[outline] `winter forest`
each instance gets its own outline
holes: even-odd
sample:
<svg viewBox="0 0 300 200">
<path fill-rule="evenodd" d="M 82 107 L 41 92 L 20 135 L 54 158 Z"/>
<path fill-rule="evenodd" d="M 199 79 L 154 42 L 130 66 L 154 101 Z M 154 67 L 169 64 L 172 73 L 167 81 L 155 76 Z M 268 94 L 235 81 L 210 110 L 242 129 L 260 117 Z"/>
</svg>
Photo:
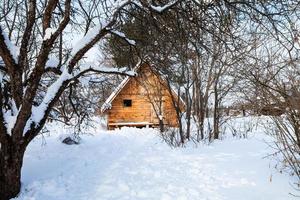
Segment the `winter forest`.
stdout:
<svg viewBox="0 0 300 200">
<path fill-rule="evenodd" d="M 92 199 L 123 200 L 127 199 L 170 200 L 257 200 L 261 199 L 284 200 L 300 198 L 300 62 L 300 1 L 294 0 L 71 0 L 0 0 L 0 200 L 81 200 Z"/>
</svg>

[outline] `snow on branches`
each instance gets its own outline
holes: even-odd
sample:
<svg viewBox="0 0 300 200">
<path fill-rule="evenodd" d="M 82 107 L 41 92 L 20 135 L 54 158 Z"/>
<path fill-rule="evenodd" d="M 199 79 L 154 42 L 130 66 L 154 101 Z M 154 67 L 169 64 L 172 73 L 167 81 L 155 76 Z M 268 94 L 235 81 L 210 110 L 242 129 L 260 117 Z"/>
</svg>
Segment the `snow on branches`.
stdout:
<svg viewBox="0 0 300 200">
<path fill-rule="evenodd" d="M 108 0 L 98 5 L 102 8 L 95 13 L 100 12 L 97 20 L 91 21 L 91 26 L 89 26 L 85 35 L 70 49 L 63 41 L 66 37 L 66 28 L 72 21 L 78 19 L 72 19 L 71 11 L 72 5 L 71 0 L 65 0 L 62 10 L 58 9 L 58 1 L 53 0 L 44 5 L 42 12 L 44 18 L 36 18 L 36 11 L 40 8 L 32 2 L 28 5 L 30 8 L 28 15 L 28 23 L 25 27 L 24 37 L 18 43 L 22 50 L 12 43 L 0 25 L 0 48 L 0 56 L 3 63 L 3 68 L 8 75 L 10 83 L 12 82 L 12 95 L 8 97 L 10 102 L 14 102 L 15 108 L 8 106 L 5 111 L 2 108 L 2 115 L 5 119 L 1 126 L 6 126 L 6 132 L 13 135 L 15 130 L 19 136 L 21 131 L 23 135 L 32 134 L 31 139 L 36 135 L 43 126 L 48 115 L 57 100 L 71 83 L 82 76 L 90 72 L 97 73 L 112 73 L 133 76 L 136 74 L 125 68 L 118 69 L 85 62 L 83 58 L 88 51 L 100 41 L 104 39 L 107 34 L 113 34 L 123 39 L 130 45 L 135 45 L 135 41 L 127 38 L 125 34 L 117 30 L 118 19 L 120 20 L 121 11 L 134 6 L 147 12 L 162 12 L 174 6 L 180 0 L 175 0 L 165 5 L 152 5 L 149 1 L 135 0 Z M 53 72 L 52 78 L 52 84 L 44 84 L 45 79 L 48 77 L 48 72 Z M 42 24 L 42 32 L 37 31 L 33 28 L 38 24 Z M 33 41 L 36 45 L 33 49 L 29 50 Z M 61 15 L 54 16 L 54 12 L 61 12 Z M 57 56 L 59 52 L 69 54 Z M 57 28 L 51 28 L 55 23 Z M 43 92 L 38 91 L 42 86 Z M 26 62 L 29 57 L 31 62 Z M 59 48 L 57 45 L 61 42 Z"/>
<path fill-rule="evenodd" d="M 5 46 L 5 48 L 3 47 L 2 50 L 2 51 L 7 50 L 9 51 L 10 57 L 11 55 L 13 59 L 16 64 L 18 62 L 18 58 L 20 49 L 15 45 L 14 45 L 8 37 L 8 36 L 3 30 L 0 25 L 0 43 L 2 43 L 1 46 L 4 46 Z M 2 61 L 3 60 L 5 59 L 1 56 L 1 54 L 5 54 L 3 53 L 5 52 L 1 53 L 0 54 L 1 58 L 2 57 Z"/>
<path fill-rule="evenodd" d="M 119 37 L 124 39 L 127 43 L 134 46 L 135 44 L 136 46 L 136 42 L 133 40 L 127 38 L 125 34 L 119 31 L 115 30 L 111 30 L 111 33 Z"/>
<path fill-rule="evenodd" d="M 158 6 L 150 5 L 151 9 L 152 9 L 157 12 L 160 13 L 161 13 L 173 6 L 179 1 L 176 0 L 174 1 L 172 1 L 162 6 Z"/>
</svg>

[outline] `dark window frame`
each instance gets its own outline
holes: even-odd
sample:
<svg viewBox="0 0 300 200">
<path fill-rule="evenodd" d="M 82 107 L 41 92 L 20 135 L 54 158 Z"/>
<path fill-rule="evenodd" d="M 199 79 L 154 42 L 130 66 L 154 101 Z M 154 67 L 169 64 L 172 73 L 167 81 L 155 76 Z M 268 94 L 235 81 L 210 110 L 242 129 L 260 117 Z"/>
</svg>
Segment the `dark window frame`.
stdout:
<svg viewBox="0 0 300 200">
<path fill-rule="evenodd" d="M 123 107 L 132 107 L 132 100 L 130 99 L 123 99 Z"/>
</svg>

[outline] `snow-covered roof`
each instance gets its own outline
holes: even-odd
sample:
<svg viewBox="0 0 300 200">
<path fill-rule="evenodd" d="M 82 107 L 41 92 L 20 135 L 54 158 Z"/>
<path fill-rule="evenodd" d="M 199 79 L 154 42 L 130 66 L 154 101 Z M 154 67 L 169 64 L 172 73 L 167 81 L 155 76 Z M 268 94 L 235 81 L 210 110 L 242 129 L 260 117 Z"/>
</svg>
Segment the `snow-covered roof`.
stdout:
<svg viewBox="0 0 300 200">
<path fill-rule="evenodd" d="M 131 77 L 129 76 L 127 76 L 115 89 L 111 94 L 106 100 L 102 106 L 101 107 L 101 111 L 102 113 L 106 111 L 106 110 L 111 108 L 111 104 L 112 102 L 119 93 L 125 86 L 127 84 Z M 141 65 L 141 61 L 139 61 L 137 65 L 136 65 L 133 70 L 135 73 L 139 69 Z"/>
</svg>

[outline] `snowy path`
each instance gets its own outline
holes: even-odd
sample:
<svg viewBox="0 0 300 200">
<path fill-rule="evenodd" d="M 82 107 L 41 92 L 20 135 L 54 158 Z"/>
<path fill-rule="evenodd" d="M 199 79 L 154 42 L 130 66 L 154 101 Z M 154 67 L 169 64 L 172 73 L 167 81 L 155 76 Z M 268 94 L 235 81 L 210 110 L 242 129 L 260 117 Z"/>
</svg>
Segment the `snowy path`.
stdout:
<svg viewBox="0 0 300 200">
<path fill-rule="evenodd" d="M 25 157 L 22 180 L 24 184 L 22 192 L 18 200 L 109 200 L 126 199 L 131 200 L 138 199 L 161 200 L 249 200 L 283 200 L 294 199 L 287 193 L 292 192 L 290 185 L 292 178 L 281 174 L 269 166 L 270 160 L 262 159 L 269 151 L 265 143 L 255 138 L 244 140 L 227 140 L 208 146 L 204 146 L 197 148 L 172 149 L 162 143 L 158 137 L 153 134 L 151 129 L 123 129 L 117 133 L 113 134 L 106 133 L 95 136 L 85 136 L 81 145 L 69 146 L 61 144 L 55 136 L 46 138 L 47 145 L 41 145 L 42 139 L 35 140 L 28 150 Z M 269 181 L 272 174 L 272 182 Z"/>
</svg>

